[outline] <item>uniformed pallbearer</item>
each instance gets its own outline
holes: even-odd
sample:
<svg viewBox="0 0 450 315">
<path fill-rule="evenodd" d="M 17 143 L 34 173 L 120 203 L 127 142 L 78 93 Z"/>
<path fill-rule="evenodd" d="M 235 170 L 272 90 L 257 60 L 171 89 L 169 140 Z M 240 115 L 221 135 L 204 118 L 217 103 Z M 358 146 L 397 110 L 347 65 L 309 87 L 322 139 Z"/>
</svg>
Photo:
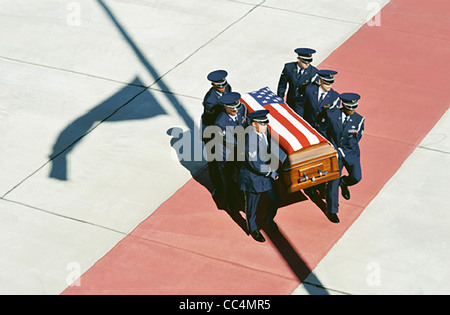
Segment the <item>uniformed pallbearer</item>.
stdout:
<svg viewBox="0 0 450 315">
<path fill-rule="evenodd" d="M 340 95 L 343 106 L 339 109 L 328 111 L 327 116 L 328 123 L 327 134 L 328 139 L 338 151 L 339 168 L 341 176 L 344 165 L 348 173 L 348 176 L 344 176 L 338 179 L 328 182 L 326 199 L 327 203 L 327 214 L 329 219 L 336 224 L 340 221 L 337 215 L 339 208 L 339 187 L 341 187 L 342 195 L 346 200 L 350 199 L 350 193 L 348 187 L 356 184 L 362 180 L 362 173 L 360 159 L 360 152 L 359 143 L 363 135 L 365 118 L 360 115 L 355 111 L 358 106 L 360 95 L 353 93 L 344 93 Z"/>
<path fill-rule="evenodd" d="M 307 86 L 305 93 L 304 115 L 303 117 L 308 123 L 325 136 L 326 130 L 322 130 L 325 128 L 326 111 L 341 107 L 340 106 L 340 100 L 339 93 L 335 91 L 332 87 L 335 81 L 335 76 L 338 72 L 331 70 L 319 70 L 318 73 L 319 77 L 319 81 Z"/>
<path fill-rule="evenodd" d="M 318 72 L 319 80 L 307 86 L 305 93 L 304 114 L 303 118 L 321 134 L 326 137 L 326 125 L 327 127 L 326 119 L 327 111 L 339 108 L 340 104 L 340 100 L 339 93 L 335 91 L 332 87 L 335 81 L 335 76 L 338 72 L 331 70 L 319 70 Z M 303 191 L 311 198 L 315 198 L 317 195 L 317 190 L 321 190 L 321 187 L 325 187 L 324 183 L 319 185 L 307 188 Z"/>
<path fill-rule="evenodd" d="M 303 117 L 303 107 L 305 100 L 305 90 L 308 85 L 317 79 L 317 68 L 316 68 L 310 64 L 313 60 L 313 55 L 316 51 L 314 49 L 306 48 L 298 48 L 294 51 L 298 54 L 297 62 L 286 63 L 279 80 L 277 92 L 278 96 L 284 99 L 287 89 L 286 103 L 298 114 Z"/>
<path fill-rule="evenodd" d="M 219 115 L 215 123 L 222 131 L 223 142 L 220 148 L 222 158 L 218 163 L 225 182 L 225 190 L 227 202 L 227 210 L 229 213 L 233 213 L 237 211 L 236 204 L 236 196 L 235 191 L 237 188 L 234 183 L 233 177 L 235 173 L 239 174 L 244 158 L 243 144 L 240 151 L 238 147 L 238 141 L 245 141 L 245 128 L 247 125 L 247 109 L 240 101 L 241 95 L 236 92 L 231 92 L 224 95 L 220 100 L 223 106 L 223 110 Z"/>
<path fill-rule="evenodd" d="M 207 78 L 211 83 L 212 86 L 205 96 L 203 102 L 204 111 L 202 117 L 202 139 L 205 144 L 209 142 L 212 138 L 205 138 L 204 133 L 206 128 L 215 124 L 215 122 L 218 116 L 223 110 L 223 106 L 220 102 L 220 100 L 223 95 L 232 91 L 232 89 L 227 80 L 228 73 L 224 70 L 217 70 L 208 74 Z M 224 191 L 224 187 L 218 164 L 211 156 L 207 156 L 208 162 L 209 177 L 214 188 L 213 195 L 219 195 Z"/>
<path fill-rule="evenodd" d="M 245 196 L 245 208 L 247 224 L 248 229 L 252 237 L 259 242 L 264 242 L 266 238 L 259 232 L 260 228 L 257 222 L 257 212 L 258 204 L 261 194 L 265 193 L 269 201 L 268 206 L 265 212 L 265 222 L 268 228 L 276 232 L 278 230 L 277 226 L 273 220 L 277 212 L 280 200 L 276 182 L 278 175 L 276 169 L 279 163 L 275 161 L 270 152 L 270 136 L 267 130 L 268 118 L 269 110 L 259 110 L 247 115 L 250 121 L 252 126 L 246 136 L 245 151 L 245 161 L 241 169 L 239 180 L 239 185 Z"/>
</svg>

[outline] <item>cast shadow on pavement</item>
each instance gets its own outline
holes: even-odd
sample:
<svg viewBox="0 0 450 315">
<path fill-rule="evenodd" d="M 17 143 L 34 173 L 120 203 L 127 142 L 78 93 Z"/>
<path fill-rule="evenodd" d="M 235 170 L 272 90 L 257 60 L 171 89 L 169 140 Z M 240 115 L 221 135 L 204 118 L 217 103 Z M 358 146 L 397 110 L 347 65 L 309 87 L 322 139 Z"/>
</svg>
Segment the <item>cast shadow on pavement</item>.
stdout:
<svg viewBox="0 0 450 315">
<path fill-rule="evenodd" d="M 49 177 L 61 180 L 68 180 L 69 169 L 68 168 L 68 156 L 81 141 L 88 134 L 100 124 L 104 122 L 116 122 L 146 119 L 167 114 L 154 97 L 149 89 L 143 90 L 136 96 L 136 86 L 142 86 L 142 81 L 137 78 L 128 85 L 111 97 L 76 119 L 72 122 L 60 133 L 53 146 L 52 154 L 50 154 L 51 166 Z M 137 97 L 139 97 L 139 102 L 131 102 Z"/>
<path fill-rule="evenodd" d="M 125 91 L 118 92 L 110 99 L 97 106 L 85 115 L 77 119 L 63 130 L 55 143 L 51 157 L 53 165 L 50 176 L 63 180 L 67 178 L 67 156 L 73 148 L 89 131 L 97 121 L 119 121 L 133 119 L 142 119 L 154 117 L 158 115 L 166 114 L 149 91 L 151 85 L 121 106 L 106 117 L 100 118 L 111 111 L 110 106 L 115 102 L 111 100 Z M 190 133 L 195 133 L 196 125 L 183 106 L 164 82 L 163 78 L 155 69 L 137 46 L 130 35 L 121 24 L 103 0 L 96 0 L 104 10 L 135 54 L 149 73 L 156 80 L 153 84 L 158 86 L 160 90 L 164 91 L 168 100 L 183 120 Z M 309 276 L 313 277 L 318 286 L 322 288 L 321 283 L 314 275 L 302 258 L 291 245 L 287 238 L 281 232 L 273 234 L 269 231 L 267 234 L 273 244 L 301 283 Z M 207 168 L 204 161 L 190 162 L 186 160 L 180 160 L 183 166 L 187 168 L 195 179 L 211 192 L 212 191 Z M 153 104 L 152 108 L 141 111 L 124 111 L 122 117 L 118 116 L 114 117 L 122 107 L 129 106 L 131 101 L 142 93 L 146 93 L 145 97 L 149 99 L 144 103 Z M 308 199 L 300 193 L 289 199 L 281 198 L 288 203 L 300 202 Z M 234 221 L 247 233 L 245 219 L 239 214 L 240 218 L 231 216 Z M 304 286 L 310 294 L 318 294 L 318 290 L 310 286 Z M 139 80 L 128 85 L 125 90 L 134 84 L 143 87 L 143 83 Z M 321 289 L 320 294 L 329 294 L 325 289 Z M 79 136 L 73 141 L 74 136 L 73 131 Z M 171 142 L 172 148 L 174 144 L 174 137 Z M 191 144 L 195 147 L 198 143 L 194 142 Z M 221 207 L 220 202 L 215 203 Z M 173 135 L 173 129 L 169 135 Z"/>
<path fill-rule="evenodd" d="M 108 121 L 119 121 L 152 118 L 166 113 L 155 99 L 152 94 L 149 88 L 155 84 L 164 94 L 170 103 L 191 131 L 195 129 L 195 124 L 191 117 L 183 106 L 165 83 L 162 77 L 138 47 L 132 38 L 103 0 L 97 0 L 98 4 L 103 8 L 107 16 L 109 17 L 138 59 L 154 80 L 152 85 L 147 86 L 138 78 L 137 78 L 104 102 L 96 106 L 90 111 L 84 115 L 76 119 L 61 131 L 55 142 L 50 158 L 52 166 L 49 177 L 61 180 L 67 180 L 68 176 L 68 169 L 67 156 L 82 139 L 99 124 Z M 120 109 L 134 105 L 133 99 L 141 96 L 142 93 L 146 99 L 142 109 L 135 111 L 128 116 L 115 117 L 119 112 Z M 142 91 L 136 93 L 136 87 L 142 87 Z"/>
<path fill-rule="evenodd" d="M 298 280 L 303 283 L 307 277 L 314 285 L 307 284 L 304 287 L 307 292 L 312 295 L 329 295 L 329 293 L 314 274 L 312 270 L 307 265 L 299 253 L 294 248 L 288 239 L 283 233 L 281 227 L 279 234 L 263 229 L 267 236 Z M 310 200 L 301 192 L 289 194 L 285 192 L 283 185 L 279 183 L 281 203 L 280 208 Z M 237 191 L 237 196 L 240 197 L 237 204 L 239 210 L 237 214 L 229 214 L 230 218 L 248 235 L 249 235 L 245 218 L 244 201 L 242 193 Z M 204 167 L 201 171 L 194 176 L 195 180 L 211 192 L 212 186 L 209 179 L 208 168 Z M 224 198 L 213 198 L 218 209 L 225 210 L 225 202 Z M 263 194 L 257 211 L 263 211 L 267 203 L 267 200 Z M 317 205 L 321 205 L 317 199 Z"/>
</svg>

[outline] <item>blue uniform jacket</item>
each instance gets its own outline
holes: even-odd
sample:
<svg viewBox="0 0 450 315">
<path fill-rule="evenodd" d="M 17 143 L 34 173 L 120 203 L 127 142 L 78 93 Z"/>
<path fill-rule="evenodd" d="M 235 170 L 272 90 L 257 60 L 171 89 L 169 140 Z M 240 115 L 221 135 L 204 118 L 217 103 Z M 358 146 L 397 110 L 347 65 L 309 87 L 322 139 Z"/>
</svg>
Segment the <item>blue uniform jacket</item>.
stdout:
<svg viewBox="0 0 450 315">
<path fill-rule="evenodd" d="M 307 86 L 305 93 L 304 115 L 303 117 L 307 122 L 317 130 L 322 133 L 324 132 L 325 115 L 327 110 L 338 109 L 340 106 L 340 102 L 339 93 L 332 89 L 328 92 L 320 104 L 319 101 L 319 92 L 320 86 L 315 83 Z"/>
<path fill-rule="evenodd" d="M 276 171 L 271 164 L 272 160 L 272 156 L 270 152 L 270 143 L 271 139 L 269 134 L 267 133 L 267 138 L 268 144 L 258 136 L 256 132 L 252 129 L 246 136 L 245 151 L 245 161 L 241 169 L 239 179 L 239 184 L 240 190 L 255 193 L 260 193 L 268 191 L 273 188 L 273 181 L 270 176 Z"/>
<path fill-rule="evenodd" d="M 340 158 L 350 165 L 354 165 L 360 161 L 360 153 L 359 142 L 363 136 L 365 118 L 355 112 L 354 114 L 350 116 L 349 120 L 344 126 L 342 122 L 342 115 L 343 111 L 341 107 L 340 109 L 331 110 L 327 112 L 328 127 L 327 128 L 327 137 L 337 150 Z"/>
<path fill-rule="evenodd" d="M 207 93 L 204 98 L 203 103 L 204 111 L 202 117 L 202 121 L 203 125 L 207 126 L 214 125 L 215 122 L 219 113 L 223 111 L 223 106 L 220 102 L 221 94 L 212 87 Z M 232 91 L 232 87 L 228 84 L 225 89 L 225 93 L 228 93 Z"/>
<path fill-rule="evenodd" d="M 289 85 L 286 101 L 290 107 L 291 107 L 301 116 L 303 116 L 303 106 L 305 98 L 305 90 L 307 85 L 315 81 L 318 77 L 318 70 L 314 66 L 310 65 L 304 72 L 301 76 L 298 73 L 298 63 L 296 62 L 286 63 L 279 80 L 277 94 L 279 97 L 284 98 L 286 91 L 288 83 Z"/>
<path fill-rule="evenodd" d="M 223 108 L 222 111 L 217 118 L 215 122 L 216 126 L 220 127 L 222 132 L 223 142 L 219 149 L 223 158 L 223 161 L 237 161 L 237 144 L 238 138 L 234 132 L 237 126 L 242 126 L 243 128 L 241 131 L 244 132 L 244 128 L 248 126 L 247 125 L 247 110 L 245 106 L 241 105 L 237 113 L 237 119 L 236 121 L 229 116 Z M 227 148 L 232 148 L 233 146 L 234 156 L 229 155 L 233 152 Z M 240 157 L 238 161 L 243 161 L 245 157 Z"/>
</svg>

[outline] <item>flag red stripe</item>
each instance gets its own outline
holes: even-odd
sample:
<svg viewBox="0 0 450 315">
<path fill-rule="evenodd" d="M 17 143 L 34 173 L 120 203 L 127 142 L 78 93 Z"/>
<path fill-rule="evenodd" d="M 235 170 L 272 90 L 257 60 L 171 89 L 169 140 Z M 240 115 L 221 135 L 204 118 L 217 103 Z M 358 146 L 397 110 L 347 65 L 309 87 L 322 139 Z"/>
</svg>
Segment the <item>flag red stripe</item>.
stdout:
<svg viewBox="0 0 450 315">
<path fill-rule="evenodd" d="M 321 142 L 329 142 L 307 122 L 301 117 L 291 108 L 286 104 L 282 103 L 279 104 L 290 113 L 293 118 L 294 118 L 307 128 L 310 132 L 318 137 L 320 143 Z"/>
<path fill-rule="evenodd" d="M 269 131 L 273 137 L 277 138 L 281 147 L 287 154 L 288 155 L 293 153 L 294 151 L 293 147 L 290 145 L 289 141 L 279 134 L 274 130 L 270 127 L 270 123 L 268 126 L 269 127 Z M 249 113 L 254 112 L 254 110 L 245 100 L 241 99 L 241 101 L 247 108 Z"/>
<path fill-rule="evenodd" d="M 299 130 L 290 122 L 288 118 L 279 113 L 271 104 L 265 106 L 265 108 L 270 110 L 270 114 L 283 125 L 287 130 L 293 134 L 298 141 L 299 141 L 303 148 L 310 146 L 311 144 L 305 135 Z"/>
</svg>

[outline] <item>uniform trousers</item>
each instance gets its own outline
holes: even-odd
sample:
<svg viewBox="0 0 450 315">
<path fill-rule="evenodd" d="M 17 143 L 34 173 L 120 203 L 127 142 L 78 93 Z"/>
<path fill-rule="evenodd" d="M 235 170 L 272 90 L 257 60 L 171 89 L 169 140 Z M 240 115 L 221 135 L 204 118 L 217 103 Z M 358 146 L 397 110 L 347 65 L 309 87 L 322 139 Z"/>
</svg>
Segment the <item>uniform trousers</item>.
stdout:
<svg viewBox="0 0 450 315">
<path fill-rule="evenodd" d="M 348 164 L 344 159 L 339 158 L 339 169 L 341 177 L 337 179 L 327 182 L 326 196 L 327 210 L 330 213 L 338 213 L 339 209 L 339 187 L 345 186 L 352 186 L 360 182 L 362 178 L 362 174 L 361 165 L 359 161 L 352 165 Z M 342 172 L 344 165 L 348 173 L 348 176 L 342 176 Z"/>
<path fill-rule="evenodd" d="M 242 166 L 242 162 L 236 161 L 227 161 L 225 162 L 220 162 L 219 165 L 224 180 L 225 186 L 225 190 L 227 206 L 227 210 L 235 211 L 237 208 L 236 199 L 236 192 L 237 186 L 234 180 L 234 175 L 236 171 L 239 179 L 239 172 Z"/>
<path fill-rule="evenodd" d="M 220 169 L 219 164 L 214 158 L 214 156 L 215 152 L 206 152 L 206 156 L 208 163 L 207 162 L 208 167 L 209 177 L 214 189 L 216 190 L 216 192 L 220 193 L 224 191 L 224 187 L 223 178 L 222 178 Z M 211 138 L 204 138 L 202 137 L 202 140 L 205 145 L 210 141 L 213 139 Z M 202 124 L 202 135 L 204 134 L 204 131 L 208 126 Z"/>
<path fill-rule="evenodd" d="M 245 201 L 245 209 L 247 225 L 249 232 L 251 233 L 259 229 L 257 223 L 257 213 L 259 201 L 262 194 L 265 194 L 268 199 L 268 205 L 265 214 L 265 223 L 268 224 L 272 223 L 274 218 L 276 215 L 280 202 L 280 197 L 277 186 L 274 182 L 271 190 L 265 192 L 259 193 L 244 191 Z"/>
</svg>

